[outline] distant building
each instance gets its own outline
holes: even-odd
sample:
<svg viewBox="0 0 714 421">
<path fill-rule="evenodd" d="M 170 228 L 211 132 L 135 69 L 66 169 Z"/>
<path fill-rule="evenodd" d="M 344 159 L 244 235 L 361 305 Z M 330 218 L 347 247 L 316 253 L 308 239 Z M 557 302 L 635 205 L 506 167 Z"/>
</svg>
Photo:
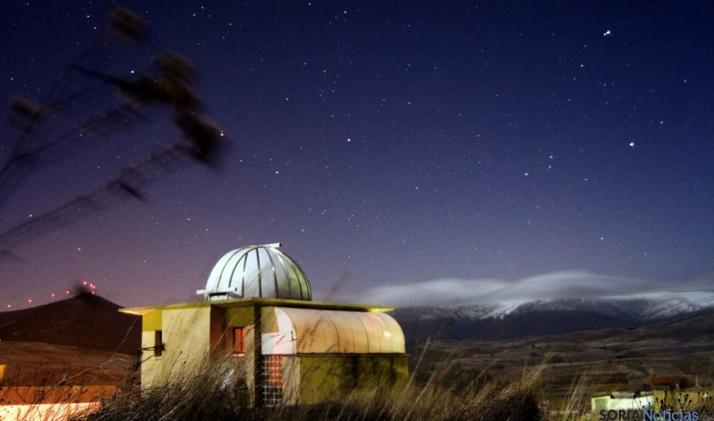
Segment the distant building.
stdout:
<svg viewBox="0 0 714 421">
<path fill-rule="evenodd" d="M 632 392 L 613 392 L 615 393 L 599 396 L 594 396 L 590 399 L 593 412 L 598 412 L 602 410 L 633 410 L 640 411 L 644 408 L 649 409 L 655 408 L 656 398 L 652 391 L 647 391 L 638 393 Z"/>
<path fill-rule="evenodd" d="M 645 409 L 657 411 L 663 410 L 668 411 L 699 411 L 707 408 L 711 411 L 712 403 L 712 387 L 699 387 L 697 376 L 693 375 L 659 375 L 655 374 L 650 377 L 649 383 L 636 386 L 628 383 L 612 384 L 596 384 L 591 387 L 595 393 L 591 398 L 591 410 L 596 413 L 602 411 L 631 411 L 641 411 Z M 606 392 L 609 388 L 610 392 Z"/>
<path fill-rule="evenodd" d="M 385 312 L 392 309 L 387 307 L 334 303 L 314 302 L 307 277 L 297 263 L 279 250 L 279 243 L 236 249 L 223 256 L 210 273 L 205 289 L 196 292 L 206 298 L 204 302 L 121 309 L 122 312 L 142 315 L 142 352 L 141 378 L 143 388 L 161 385 L 213 363 L 221 362 L 232 365 L 232 372 L 245 384 L 250 402 L 258 406 L 305 404 L 338 399 L 359 388 L 376 386 L 395 387 L 405 383 L 408 375 L 408 357 L 405 353 L 405 340 L 400 325 Z"/>
<path fill-rule="evenodd" d="M 696 375 L 652 375 L 650 381 L 650 385 L 654 388 L 668 387 L 672 389 L 677 388 L 695 388 L 699 387 L 698 380 Z"/>
</svg>

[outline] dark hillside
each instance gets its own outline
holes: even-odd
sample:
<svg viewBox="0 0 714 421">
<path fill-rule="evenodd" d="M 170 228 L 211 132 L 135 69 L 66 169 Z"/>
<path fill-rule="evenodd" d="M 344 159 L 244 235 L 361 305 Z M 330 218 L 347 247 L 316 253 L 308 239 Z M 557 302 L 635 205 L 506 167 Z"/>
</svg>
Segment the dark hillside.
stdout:
<svg viewBox="0 0 714 421">
<path fill-rule="evenodd" d="M 118 311 L 120 306 L 96 295 L 85 293 L 64 300 L 32 308 L 7 312 L 0 312 L 0 341 L 37 342 L 132 354 L 141 347 L 141 317 L 124 314 Z"/>
</svg>

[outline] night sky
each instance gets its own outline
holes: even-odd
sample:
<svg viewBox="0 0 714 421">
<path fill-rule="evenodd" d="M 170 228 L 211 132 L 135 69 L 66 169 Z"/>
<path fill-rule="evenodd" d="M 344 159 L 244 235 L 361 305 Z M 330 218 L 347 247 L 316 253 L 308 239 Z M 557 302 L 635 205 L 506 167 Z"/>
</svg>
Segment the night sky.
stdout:
<svg viewBox="0 0 714 421">
<path fill-rule="evenodd" d="M 430 284 L 451 298 L 470 296 L 478 288 L 524 283 L 535 289 L 564 282 L 585 297 L 613 292 L 710 291 L 714 290 L 714 13 L 706 2 L 555 2 L 297 1 L 197 2 L 159 0 L 123 3 L 150 23 L 149 41 L 132 47 L 106 42 L 83 66 L 128 79 L 149 68 L 151 57 L 168 48 L 185 54 L 199 70 L 195 86 L 205 105 L 205 113 L 225 131 L 226 146 L 218 170 L 192 163 L 145 186 L 146 202 L 121 200 L 76 222 L 12 247 L 13 257 L 0 261 L 0 306 L 3 311 L 49 302 L 79 281 L 95 283 L 99 294 L 126 307 L 196 300 L 214 263 L 226 252 L 244 245 L 281 242 L 283 251 L 298 261 L 310 280 L 316 298 L 381 300 L 374 288 L 398 285 L 407 305 L 411 288 Z M 82 52 L 105 33 L 105 17 L 115 4 L 104 1 L 27 2 L 7 0 L 0 9 L 0 95 L 6 100 L 17 94 L 41 103 L 51 96 L 50 87 Z M 127 165 L 180 139 L 165 110 L 147 107 L 147 120 L 119 133 L 53 154 L 0 202 L 0 232 L 77 197 L 97 190 Z M 57 138 L 69 127 L 118 101 L 110 86 L 49 115 L 39 137 Z M 67 90 L 97 86 L 98 80 L 75 73 Z M 4 125 L 0 152 L 6 157 L 18 131 Z M 603 282 L 601 290 L 579 289 Z"/>
</svg>

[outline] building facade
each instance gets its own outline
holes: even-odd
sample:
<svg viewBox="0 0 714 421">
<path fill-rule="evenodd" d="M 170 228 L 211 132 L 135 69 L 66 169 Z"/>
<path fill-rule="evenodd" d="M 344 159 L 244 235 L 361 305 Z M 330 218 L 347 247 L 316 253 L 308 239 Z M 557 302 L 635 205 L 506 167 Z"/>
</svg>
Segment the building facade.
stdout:
<svg viewBox="0 0 714 421">
<path fill-rule="evenodd" d="M 141 373 L 142 389 L 189 377 L 198 370 L 205 370 L 216 364 L 228 365 L 232 377 L 225 382 L 244 385 L 249 403 L 259 406 L 293 405 L 340 399 L 359 389 L 403 387 L 408 378 L 408 357 L 405 353 L 405 339 L 400 326 L 387 312 L 392 308 L 375 306 L 318 302 L 313 301 L 308 280 L 301 268 L 289 257 L 279 250 L 279 244 L 246 247 L 229 252 L 218 261 L 210 275 L 205 289 L 196 292 L 206 300 L 201 302 L 148 307 L 127 308 L 120 311 L 142 315 L 142 358 Z"/>
</svg>

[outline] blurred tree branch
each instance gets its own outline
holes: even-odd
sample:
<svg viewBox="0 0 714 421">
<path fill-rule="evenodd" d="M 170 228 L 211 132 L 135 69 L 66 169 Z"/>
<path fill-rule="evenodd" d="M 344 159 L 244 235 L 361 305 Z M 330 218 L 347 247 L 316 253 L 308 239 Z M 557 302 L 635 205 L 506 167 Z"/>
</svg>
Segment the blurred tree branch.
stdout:
<svg viewBox="0 0 714 421">
<path fill-rule="evenodd" d="M 195 72 L 188 59 L 175 52 L 162 52 L 153 60 L 149 69 L 131 77 L 118 76 L 92 68 L 91 64 L 108 45 L 119 46 L 140 42 L 146 38 L 148 26 L 138 15 L 126 9 L 117 7 L 109 14 L 107 31 L 69 66 L 40 103 L 18 96 L 11 99 L 9 125 L 18 132 L 5 159 L 0 164 L 0 211 L 6 205 L 12 194 L 30 174 L 41 166 L 62 161 L 67 154 L 71 154 L 94 139 L 105 139 L 128 130 L 139 123 L 151 121 L 143 111 L 151 107 L 168 110 L 173 125 L 181 135 L 180 139 L 158 150 L 150 152 L 137 162 L 127 165 L 113 178 L 105 182 L 93 192 L 72 197 L 63 204 L 0 232 L 0 257 L 19 259 L 12 250 L 21 244 L 41 236 L 52 230 L 75 222 L 116 202 L 134 199 L 145 201 L 144 187 L 152 181 L 193 163 L 199 163 L 213 168 L 217 166 L 225 140 L 222 130 L 203 113 L 201 101 L 191 85 Z M 82 116 L 57 136 L 50 135 L 54 130 L 46 129 L 47 123 L 62 118 L 75 118 L 70 115 L 83 100 L 91 102 L 90 116 Z M 95 96 L 108 87 L 116 92 L 104 107 L 97 107 Z"/>
</svg>

